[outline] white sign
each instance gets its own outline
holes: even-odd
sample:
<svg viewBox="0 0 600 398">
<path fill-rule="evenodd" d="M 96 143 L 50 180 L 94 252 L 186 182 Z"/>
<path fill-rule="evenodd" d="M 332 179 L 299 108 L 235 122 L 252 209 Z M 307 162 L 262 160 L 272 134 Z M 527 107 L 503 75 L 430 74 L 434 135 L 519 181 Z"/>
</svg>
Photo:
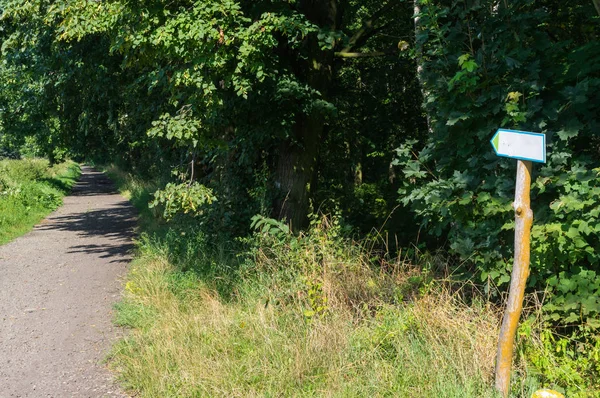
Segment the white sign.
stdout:
<svg viewBox="0 0 600 398">
<path fill-rule="evenodd" d="M 546 147 L 545 134 L 512 130 L 502 129 L 498 129 L 490 141 L 495 151 L 498 156 L 506 157 L 535 162 L 546 163 Z"/>
</svg>

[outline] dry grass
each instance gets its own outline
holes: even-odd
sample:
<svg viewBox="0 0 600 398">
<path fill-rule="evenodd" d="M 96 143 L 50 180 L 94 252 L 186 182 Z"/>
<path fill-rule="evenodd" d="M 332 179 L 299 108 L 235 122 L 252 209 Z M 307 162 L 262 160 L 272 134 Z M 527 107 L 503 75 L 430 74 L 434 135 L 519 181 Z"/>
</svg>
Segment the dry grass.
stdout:
<svg viewBox="0 0 600 398">
<path fill-rule="evenodd" d="M 420 327 L 421 333 L 427 341 L 431 342 L 431 349 L 434 354 L 432 366 L 436 368 L 444 367 L 451 362 L 453 367 L 459 370 L 456 377 L 463 377 L 463 383 L 469 378 L 481 376 L 491 385 L 493 376 L 497 339 L 499 328 L 499 314 L 492 306 L 479 307 L 464 305 L 457 296 L 453 296 L 448 290 L 441 288 L 434 293 L 423 296 L 416 301 L 411 309 L 415 318 L 421 320 Z"/>
<path fill-rule="evenodd" d="M 403 396 L 478 397 L 493 396 L 489 383 L 497 330 L 496 313 L 487 307 L 468 307 L 446 289 L 433 289 L 412 302 L 401 305 L 380 303 L 377 308 L 360 315 L 344 306 L 331 307 L 325 316 L 308 318 L 303 313 L 305 302 L 300 299 L 280 305 L 273 303 L 265 305 L 264 295 L 245 292 L 234 301 L 224 301 L 217 293 L 201 283 L 189 284 L 184 295 L 171 285 L 174 268 L 161 257 L 151 256 L 136 262 L 131 272 L 125 300 L 119 311 L 121 322 L 136 326 L 128 338 L 116 348 L 111 363 L 131 389 L 142 397 L 208 397 L 217 396 L 240 397 L 267 396 Z M 332 282 L 328 289 L 338 285 Z"/>
<path fill-rule="evenodd" d="M 133 394 L 140 397 L 305 397 L 309 396 L 328 397 L 496 397 L 490 382 L 498 328 L 498 312 L 489 305 L 465 304 L 460 291 L 432 279 L 429 274 L 401 259 L 391 260 L 372 250 L 370 245 L 341 240 L 336 222 L 323 218 L 316 221 L 310 231 L 299 236 L 266 233 L 256 235 L 248 242 L 252 248 L 240 258 L 218 257 L 207 254 L 214 245 L 192 237 L 190 232 L 174 232 L 173 226 L 161 235 L 159 229 L 145 235 L 140 244 L 140 253 L 129 274 L 125 298 L 118 308 L 117 322 L 132 327 L 129 337 L 115 347 L 110 363 Z M 124 183 L 134 201 L 144 202 L 148 190 L 134 181 Z M 185 261 L 191 272 L 182 272 L 181 261 Z M 174 253 L 186 253 L 183 260 Z"/>
</svg>

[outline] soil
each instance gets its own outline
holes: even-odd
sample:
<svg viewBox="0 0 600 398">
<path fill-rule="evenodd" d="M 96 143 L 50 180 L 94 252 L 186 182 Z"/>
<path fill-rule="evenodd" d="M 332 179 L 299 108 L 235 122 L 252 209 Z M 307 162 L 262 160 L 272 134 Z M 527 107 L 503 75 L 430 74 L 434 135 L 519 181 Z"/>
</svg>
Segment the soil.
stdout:
<svg viewBox="0 0 600 398">
<path fill-rule="evenodd" d="M 104 362 L 113 342 L 123 334 L 112 323 L 114 303 L 119 300 L 133 245 L 132 240 L 136 223 L 136 214 L 129 202 L 118 194 L 107 177 L 89 167 L 83 166 L 81 178 L 70 196 L 65 197 L 64 205 L 39 224 L 28 234 L 0 247 L 0 398 L 19 397 L 123 397 Z"/>
</svg>

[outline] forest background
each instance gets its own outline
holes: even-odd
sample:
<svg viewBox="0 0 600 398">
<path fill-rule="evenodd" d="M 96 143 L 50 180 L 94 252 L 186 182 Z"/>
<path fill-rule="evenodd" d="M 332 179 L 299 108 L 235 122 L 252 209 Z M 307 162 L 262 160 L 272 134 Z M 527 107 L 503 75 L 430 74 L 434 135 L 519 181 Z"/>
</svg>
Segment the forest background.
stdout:
<svg viewBox="0 0 600 398">
<path fill-rule="evenodd" d="M 324 254 L 315 242 L 329 242 L 341 252 L 354 253 L 359 246 L 359 263 L 371 272 L 358 293 L 345 291 L 343 300 L 349 308 L 362 308 L 360 318 L 377 315 L 379 306 L 405 304 L 441 278 L 455 290 L 456 282 L 473 284 L 477 293 L 461 294 L 469 305 L 482 298 L 493 306 L 501 303 L 512 270 L 515 161 L 496 157 L 488 142 L 498 127 L 546 133 L 548 144 L 548 163 L 535 166 L 532 187 L 533 225 L 531 271 L 527 289 L 531 301 L 539 304 L 518 333 L 527 341 L 535 328 L 539 342 L 522 348 L 522 359 L 535 377 L 575 396 L 598 396 L 600 375 L 600 179 L 600 9 L 594 1 L 419 0 L 415 1 L 322 0 L 88 1 L 1 0 L 0 157 L 41 156 L 55 163 L 69 158 L 113 165 L 113 171 L 154 224 L 145 234 L 146 244 L 155 237 L 170 248 L 171 274 L 211 274 L 209 286 L 223 296 L 244 295 L 231 286 L 251 274 L 256 281 L 257 264 L 298 270 L 303 285 L 289 288 L 300 293 L 301 321 L 313 324 L 334 310 L 337 290 L 328 285 L 327 256 L 335 258 L 333 275 L 360 274 L 339 265 L 353 263 L 341 254 Z M 418 276 L 409 278 L 410 293 L 397 281 L 389 288 L 387 280 L 396 278 L 398 259 L 418 267 Z M 224 251 L 232 258 L 222 268 L 207 258 Z M 283 306 L 286 297 L 266 299 Z M 273 295 L 283 282 L 272 282 Z"/>
</svg>

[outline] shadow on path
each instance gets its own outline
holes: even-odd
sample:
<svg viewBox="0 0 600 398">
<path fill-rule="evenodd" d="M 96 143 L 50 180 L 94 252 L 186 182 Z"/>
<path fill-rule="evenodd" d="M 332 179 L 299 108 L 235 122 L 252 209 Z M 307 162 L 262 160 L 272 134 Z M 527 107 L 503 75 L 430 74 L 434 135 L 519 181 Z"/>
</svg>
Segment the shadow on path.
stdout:
<svg viewBox="0 0 600 398">
<path fill-rule="evenodd" d="M 34 228 L 38 231 L 50 231 L 54 230 L 75 232 L 80 236 L 94 239 L 94 243 L 88 244 L 80 244 L 69 247 L 68 253 L 93 253 L 102 258 L 109 258 L 114 262 L 128 261 L 125 257 L 135 247 L 131 241 L 133 237 L 136 224 L 136 214 L 129 202 L 120 197 L 111 181 L 103 173 L 95 171 L 87 166 L 83 166 L 81 171 L 85 171 L 75 186 L 72 193 L 73 197 L 89 197 L 94 199 L 94 209 L 90 210 L 83 205 L 79 212 L 74 212 L 64 215 L 57 214 L 49 217 L 46 221 Z"/>
<path fill-rule="evenodd" d="M 114 185 L 110 179 L 103 173 L 95 170 L 88 166 L 82 166 L 82 175 L 73 188 L 72 195 L 75 196 L 93 196 L 105 194 L 118 194 Z"/>
</svg>

